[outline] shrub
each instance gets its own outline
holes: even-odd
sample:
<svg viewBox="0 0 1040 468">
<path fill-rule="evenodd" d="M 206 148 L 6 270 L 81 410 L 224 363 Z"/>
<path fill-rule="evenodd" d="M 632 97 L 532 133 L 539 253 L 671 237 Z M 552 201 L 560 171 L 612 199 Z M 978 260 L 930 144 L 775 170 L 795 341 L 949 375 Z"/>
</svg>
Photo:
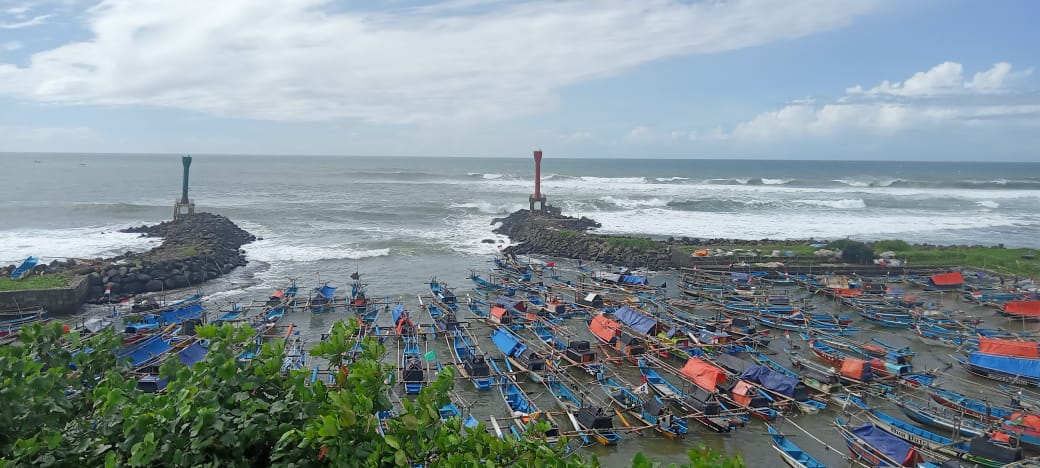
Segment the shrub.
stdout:
<svg viewBox="0 0 1040 468">
<path fill-rule="evenodd" d="M 882 240 L 874 243 L 873 246 L 876 251 L 890 251 L 897 252 L 910 250 L 911 246 L 906 242 L 902 240 Z"/>
<path fill-rule="evenodd" d="M 842 246 L 842 259 L 845 263 L 856 264 L 872 264 L 874 257 L 874 251 L 864 243 L 853 241 L 848 241 L 843 248 Z"/>
</svg>

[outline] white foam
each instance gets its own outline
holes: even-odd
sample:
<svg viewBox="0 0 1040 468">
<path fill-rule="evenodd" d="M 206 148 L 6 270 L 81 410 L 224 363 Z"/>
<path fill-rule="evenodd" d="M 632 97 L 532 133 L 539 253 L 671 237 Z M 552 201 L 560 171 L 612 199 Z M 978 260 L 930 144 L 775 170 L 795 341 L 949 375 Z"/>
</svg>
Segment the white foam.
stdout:
<svg viewBox="0 0 1040 468">
<path fill-rule="evenodd" d="M 474 209 L 482 213 L 491 214 L 507 214 L 520 209 L 524 208 L 524 206 L 520 204 L 501 203 L 497 204 L 482 200 L 479 201 L 452 205 L 453 208 Z"/>
<path fill-rule="evenodd" d="M 686 212 L 655 208 L 637 211 L 633 210 L 595 213 L 593 217 L 603 225 L 597 232 L 608 234 L 634 234 L 664 236 L 677 235 L 696 237 L 713 237 L 742 239 L 781 238 L 821 238 L 890 236 L 897 237 L 899 233 L 921 232 L 922 219 L 919 213 L 882 211 L 860 213 L 853 217 L 839 211 L 812 212 L 781 210 L 758 212 Z M 949 215 L 930 217 L 926 225 L 929 232 L 957 229 L 968 229 L 1015 225 L 1019 220 L 998 214 L 973 212 L 962 215 Z"/>
<path fill-rule="evenodd" d="M 636 198 L 616 197 L 608 195 L 599 198 L 600 200 L 622 208 L 629 209 L 651 207 L 666 207 L 670 200 L 663 198 L 635 199 Z"/>
<path fill-rule="evenodd" d="M 143 237 L 139 234 L 117 232 L 130 225 L 110 225 L 110 226 L 74 228 L 49 230 L 41 229 L 9 230 L 0 231 L 0 263 L 5 264 L 19 263 L 30 255 L 41 257 L 41 262 L 48 262 L 54 259 L 110 257 L 123 254 L 128 251 L 141 252 L 156 247 L 161 243 L 161 239 L 152 237 Z"/>
<path fill-rule="evenodd" d="M 841 200 L 795 200 L 793 202 L 808 205 L 840 209 L 863 209 L 867 206 L 864 200 L 860 199 L 843 199 Z"/>
<path fill-rule="evenodd" d="M 487 173 L 483 174 L 483 179 L 490 180 L 494 180 L 503 178 L 503 174 L 491 173 Z"/>
<path fill-rule="evenodd" d="M 265 238 L 243 246 L 249 258 L 269 263 L 278 262 L 310 262 L 331 259 L 358 259 L 372 257 L 388 256 L 391 252 L 389 248 L 375 249 L 359 249 L 355 246 L 343 244 L 317 245 L 298 243 L 276 237 L 263 237 Z"/>
<path fill-rule="evenodd" d="M 683 177 L 658 177 L 660 178 L 655 178 L 656 181 L 661 182 L 673 182 L 690 180 L 689 178 Z"/>
<path fill-rule="evenodd" d="M 977 205 L 984 207 L 984 208 L 995 209 L 1000 207 L 1000 204 L 994 201 L 990 200 L 983 200 L 977 202 L 976 201 Z"/>
<path fill-rule="evenodd" d="M 779 179 L 761 178 L 762 183 L 765 185 L 782 185 L 790 183 L 793 179 Z"/>
</svg>

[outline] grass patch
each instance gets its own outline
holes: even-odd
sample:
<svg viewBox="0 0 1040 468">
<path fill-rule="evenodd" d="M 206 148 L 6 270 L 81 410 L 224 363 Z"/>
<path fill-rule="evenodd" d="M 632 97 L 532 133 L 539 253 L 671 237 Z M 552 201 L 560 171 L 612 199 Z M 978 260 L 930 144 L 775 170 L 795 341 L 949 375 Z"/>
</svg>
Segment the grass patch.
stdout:
<svg viewBox="0 0 1040 468">
<path fill-rule="evenodd" d="M 893 250 L 897 258 L 907 258 L 909 267 L 924 265 L 957 265 L 989 269 L 997 272 L 1014 275 L 1032 277 L 1040 276 L 1040 262 L 1036 259 L 1023 259 L 1022 255 L 1038 255 L 1036 249 L 1006 249 L 994 247 L 951 247 L 938 249 L 917 249 Z"/>
<path fill-rule="evenodd" d="M 190 257 L 198 255 L 198 249 L 194 247 L 186 247 L 182 249 L 181 248 L 180 255 L 182 258 Z"/>
<path fill-rule="evenodd" d="M 577 237 L 583 234 L 579 232 L 574 230 L 564 229 L 560 229 L 555 232 L 556 237 L 563 239 L 569 239 Z"/>
<path fill-rule="evenodd" d="M 659 242 L 648 239 L 641 238 L 621 237 L 611 237 L 607 239 L 607 244 L 612 247 L 619 248 L 631 248 L 639 250 L 656 250 L 660 249 L 661 245 Z"/>
<path fill-rule="evenodd" d="M 65 275 L 60 273 L 52 275 L 32 276 L 19 280 L 12 280 L 9 276 L 0 278 L 0 291 L 9 291 L 39 289 L 44 289 L 63 288 L 68 286 L 68 280 Z"/>
</svg>

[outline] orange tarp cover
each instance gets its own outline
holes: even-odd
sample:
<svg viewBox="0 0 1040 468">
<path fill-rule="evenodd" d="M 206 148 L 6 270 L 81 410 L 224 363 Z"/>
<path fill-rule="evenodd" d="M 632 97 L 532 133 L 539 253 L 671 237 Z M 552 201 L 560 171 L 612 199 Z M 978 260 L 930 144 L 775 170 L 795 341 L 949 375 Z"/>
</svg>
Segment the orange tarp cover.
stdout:
<svg viewBox="0 0 1040 468">
<path fill-rule="evenodd" d="M 687 362 L 681 370 L 681 374 L 700 387 L 708 391 L 715 391 L 717 384 L 726 382 L 726 377 L 723 370 L 708 363 L 698 358 L 689 358 Z"/>
<path fill-rule="evenodd" d="M 612 341 L 619 333 L 621 326 L 618 322 L 609 319 L 602 315 L 597 315 L 591 320 L 589 327 L 591 332 L 596 336 L 602 340 L 608 342 Z"/>
<path fill-rule="evenodd" d="M 842 297 L 852 297 L 862 295 L 863 291 L 859 289 L 839 288 L 835 289 L 835 293 Z"/>
<path fill-rule="evenodd" d="M 505 308 L 496 306 L 492 308 L 490 312 L 493 317 L 500 319 L 506 315 L 507 315 L 507 311 Z"/>
<path fill-rule="evenodd" d="M 963 284 L 964 278 L 960 272 L 952 272 L 950 273 L 939 274 L 931 276 L 932 283 L 937 286 L 951 286 Z"/>
<path fill-rule="evenodd" d="M 752 390 L 750 385 L 743 381 L 739 381 L 734 387 L 732 391 L 732 396 L 734 401 L 743 406 L 748 406 L 751 401 L 751 394 Z"/>
<path fill-rule="evenodd" d="M 1006 420 L 1005 425 L 1011 428 L 1020 427 L 1033 432 L 1040 432 L 1040 416 L 1033 414 L 1024 414 L 1016 412 L 1014 413 Z"/>
<path fill-rule="evenodd" d="M 693 254 L 694 256 L 701 257 L 706 257 L 709 253 L 707 249 L 704 249 L 700 250 L 695 250 Z"/>
<path fill-rule="evenodd" d="M 1027 316 L 1040 316 L 1040 301 L 1036 300 L 1030 301 L 1009 301 L 1004 303 L 1004 311 L 1008 313 Z"/>
<path fill-rule="evenodd" d="M 841 369 L 840 371 L 841 375 L 852 378 L 857 380 L 862 379 L 863 373 L 863 368 L 867 365 L 866 361 L 850 357 L 846 357 L 842 363 Z"/>
<path fill-rule="evenodd" d="M 402 334 L 403 328 L 413 326 L 411 320 L 407 317 L 403 317 L 397 322 L 396 330 L 398 334 Z"/>
<path fill-rule="evenodd" d="M 272 297 L 270 298 L 280 298 L 284 297 L 284 291 L 282 290 L 278 290 L 270 296 Z"/>
<path fill-rule="evenodd" d="M 989 354 L 1017 357 L 1032 358 L 1036 358 L 1040 357 L 1040 349 L 1037 342 L 1033 341 L 1021 341 L 996 339 L 979 336 L 979 352 Z"/>
</svg>

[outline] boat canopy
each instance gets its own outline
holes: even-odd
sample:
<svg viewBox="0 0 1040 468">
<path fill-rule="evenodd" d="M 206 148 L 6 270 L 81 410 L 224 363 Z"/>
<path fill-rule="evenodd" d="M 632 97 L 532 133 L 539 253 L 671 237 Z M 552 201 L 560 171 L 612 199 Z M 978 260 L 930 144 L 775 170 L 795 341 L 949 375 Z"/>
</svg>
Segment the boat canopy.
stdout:
<svg viewBox="0 0 1040 468">
<path fill-rule="evenodd" d="M 913 466 L 914 462 L 919 458 L 919 455 L 911 444 L 869 423 L 852 430 L 851 432 L 860 438 L 873 449 L 884 454 L 893 460 L 899 462 L 904 466 Z"/>
<path fill-rule="evenodd" d="M 124 349 L 118 356 L 120 360 L 128 361 L 131 366 L 135 368 L 155 357 L 166 353 L 171 347 L 169 342 L 163 339 L 163 335 L 156 335 L 134 344 L 129 347 Z"/>
<path fill-rule="evenodd" d="M 333 286 L 326 285 L 318 290 L 318 294 L 322 297 L 328 299 L 332 299 L 335 292 L 337 288 Z"/>
<path fill-rule="evenodd" d="M 972 352 L 969 356 L 968 362 L 972 365 L 1009 374 L 1036 379 L 1040 379 L 1040 361 L 1034 359 L 993 355 L 979 352 Z"/>
<path fill-rule="evenodd" d="M 705 390 L 710 391 L 716 391 L 717 385 L 726 382 L 726 376 L 723 370 L 699 358 L 689 358 L 687 362 L 680 371 L 682 375 L 686 377 L 693 383 Z"/>
<path fill-rule="evenodd" d="M 753 382 L 757 383 L 768 389 L 787 396 L 795 396 L 795 388 L 799 381 L 798 379 L 779 373 L 760 365 L 753 365 L 741 374 L 741 378 Z"/>
<path fill-rule="evenodd" d="M 526 312 L 526 303 L 520 299 L 516 299 L 505 296 L 501 296 L 496 299 L 495 305 L 501 306 L 507 309 L 514 309 L 519 312 L 522 313 Z"/>
<path fill-rule="evenodd" d="M 647 335 L 652 335 L 657 333 L 657 324 L 656 320 L 646 316 L 635 310 L 627 306 L 623 306 L 615 311 L 615 315 L 619 321 L 629 326 L 640 333 Z"/>
<path fill-rule="evenodd" d="M 192 305 L 162 312 L 160 315 L 160 322 L 164 324 L 169 324 L 180 323 L 186 320 L 188 320 L 201 317 L 204 311 L 201 304 L 196 303 Z"/>
<path fill-rule="evenodd" d="M 596 315 L 589 324 L 590 331 L 600 339 L 606 342 L 612 342 L 619 333 L 621 327 L 619 323 L 609 319 L 602 315 Z"/>
<path fill-rule="evenodd" d="M 937 274 L 930 277 L 930 283 L 935 286 L 944 286 L 948 287 L 959 286 L 965 282 L 961 272 L 949 272 L 951 273 Z"/>
<path fill-rule="evenodd" d="M 743 406 L 750 406 L 752 398 L 756 393 L 753 387 L 745 381 L 741 380 L 733 388 L 731 394 L 734 401 Z"/>
<path fill-rule="evenodd" d="M 402 317 L 406 314 L 403 304 L 398 303 L 394 305 L 391 311 L 392 319 L 395 324 L 399 322 Z"/>
<path fill-rule="evenodd" d="M 627 284 L 648 285 L 650 281 L 646 277 L 630 275 L 622 275 L 620 279 L 621 282 Z"/>
<path fill-rule="evenodd" d="M 526 345 L 523 344 L 517 336 L 501 328 L 497 328 L 491 335 L 492 342 L 507 356 L 518 356 L 528 349 Z"/>
<path fill-rule="evenodd" d="M 863 360 L 850 357 L 846 357 L 842 363 L 840 371 L 841 375 L 850 378 L 861 381 L 870 381 L 873 377 L 869 363 Z"/>
<path fill-rule="evenodd" d="M 614 283 L 618 283 L 621 279 L 621 275 L 615 273 L 603 272 L 596 272 L 592 275 L 596 280 Z"/>
<path fill-rule="evenodd" d="M 186 366 L 191 367 L 196 363 L 200 361 L 204 358 L 208 351 L 203 345 L 202 341 L 196 341 L 196 342 L 179 352 L 178 356 L 181 362 Z"/>
<path fill-rule="evenodd" d="M 1040 349 L 1037 342 L 1033 341 L 1028 341 L 1006 340 L 979 336 L 979 352 L 982 353 L 1002 356 L 1030 358 L 1040 358 Z"/>
<path fill-rule="evenodd" d="M 1033 414 L 1024 414 L 1020 412 L 1015 412 L 1005 421 L 1005 425 L 1018 428 L 1024 428 L 1028 430 L 1040 432 L 1040 416 Z"/>
<path fill-rule="evenodd" d="M 1006 313 L 1025 316 L 1040 316 L 1040 300 L 1033 300 L 1029 301 L 1006 301 L 1003 308 Z"/>
</svg>

